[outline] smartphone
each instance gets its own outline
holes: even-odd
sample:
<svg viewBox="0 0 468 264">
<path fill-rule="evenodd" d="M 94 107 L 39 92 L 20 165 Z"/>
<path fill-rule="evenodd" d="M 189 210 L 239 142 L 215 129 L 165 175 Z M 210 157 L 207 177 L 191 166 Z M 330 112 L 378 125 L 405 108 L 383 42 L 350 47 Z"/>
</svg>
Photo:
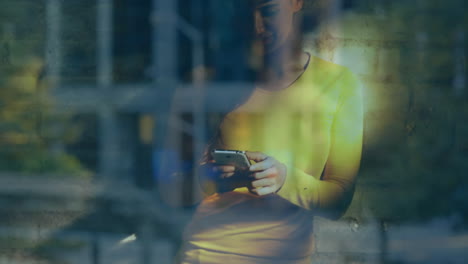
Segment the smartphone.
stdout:
<svg viewBox="0 0 468 264">
<path fill-rule="evenodd" d="M 215 162 L 216 163 L 222 165 L 232 165 L 236 167 L 238 169 L 247 169 L 249 168 L 251 164 L 246 155 L 244 151 L 234 150 L 230 150 L 216 149 L 212 151 L 212 156 Z"/>
</svg>

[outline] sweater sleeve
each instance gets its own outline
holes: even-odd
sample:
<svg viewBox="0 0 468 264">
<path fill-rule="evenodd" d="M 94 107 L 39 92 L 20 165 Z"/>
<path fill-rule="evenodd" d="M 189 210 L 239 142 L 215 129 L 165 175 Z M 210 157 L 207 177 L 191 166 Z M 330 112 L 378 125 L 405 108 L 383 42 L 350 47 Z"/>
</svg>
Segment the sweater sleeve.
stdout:
<svg viewBox="0 0 468 264">
<path fill-rule="evenodd" d="M 344 213 L 352 197 L 356 176 L 360 162 L 362 146 L 363 123 L 362 88 L 360 82 L 357 77 L 348 70 L 336 81 L 337 89 L 341 90 L 330 131 L 330 148 L 323 175 L 321 178 L 316 175 L 311 175 L 299 169 L 293 167 L 288 169 L 287 176 L 284 184 L 277 194 L 283 198 L 298 206 L 321 213 L 329 213 L 333 219 Z"/>
</svg>

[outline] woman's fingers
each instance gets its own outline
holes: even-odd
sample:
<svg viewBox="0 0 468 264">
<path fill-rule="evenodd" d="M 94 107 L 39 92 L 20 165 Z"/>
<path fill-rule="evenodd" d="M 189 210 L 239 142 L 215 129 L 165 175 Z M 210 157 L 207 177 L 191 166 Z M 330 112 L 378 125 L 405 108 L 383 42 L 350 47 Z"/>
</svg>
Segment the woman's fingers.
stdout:
<svg viewBox="0 0 468 264">
<path fill-rule="evenodd" d="M 257 163 L 262 161 L 268 158 L 268 156 L 263 153 L 259 152 L 255 152 L 247 151 L 245 153 L 248 159 L 257 162 Z"/>
<path fill-rule="evenodd" d="M 236 170 L 236 167 L 231 165 L 223 165 L 213 164 L 212 172 L 214 173 L 215 178 L 231 181 L 232 180 L 242 180 L 241 178 L 237 179 L 234 176 L 240 173 L 239 175 L 249 175 L 255 179 L 246 180 L 237 182 L 230 182 L 236 184 L 234 188 L 241 187 L 248 187 L 251 192 L 256 194 L 262 196 L 274 193 L 282 187 L 286 174 L 286 169 L 284 165 L 272 157 L 260 152 L 246 152 L 246 155 L 249 160 L 255 161 L 255 164 L 251 165 L 249 168 L 250 173 L 246 171 L 242 171 Z"/>
<path fill-rule="evenodd" d="M 256 179 L 261 179 L 269 177 L 273 177 L 278 174 L 278 169 L 274 166 L 272 166 L 267 169 L 259 172 L 254 173 L 253 176 Z"/>
<path fill-rule="evenodd" d="M 276 183 L 274 178 L 264 178 L 266 179 L 262 179 L 254 181 L 251 184 L 253 188 L 260 188 L 274 185 Z"/>
<path fill-rule="evenodd" d="M 235 167 L 230 165 L 217 165 L 213 167 L 213 170 L 217 173 L 219 173 L 219 177 L 224 178 L 228 178 L 234 175 L 235 171 Z"/>
<path fill-rule="evenodd" d="M 228 173 L 221 173 L 220 176 L 222 178 L 228 178 L 234 175 L 234 173 L 232 172 Z"/>
<path fill-rule="evenodd" d="M 255 193 L 260 196 L 268 195 L 269 194 L 274 193 L 278 190 L 281 185 L 280 180 L 278 176 L 278 171 L 275 166 L 265 171 L 258 173 L 255 174 L 255 178 L 258 180 L 255 180 L 251 183 L 252 187 L 251 191 Z"/>
<path fill-rule="evenodd" d="M 250 166 L 249 170 L 253 172 L 259 171 L 263 171 L 275 166 L 276 160 L 273 158 L 268 156 L 263 160 Z"/>
<path fill-rule="evenodd" d="M 214 167 L 214 171 L 222 173 L 227 173 L 236 171 L 235 170 L 235 166 L 229 165 L 215 165 Z"/>
<path fill-rule="evenodd" d="M 259 188 L 254 189 L 251 191 L 257 194 L 257 195 L 262 196 L 274 193 L 277 189 L 278 188 L 274 185 L 271 186 L 270 186 Z"/>
<path fill-rule="evenodd" d="M 255 179 L 251 183 L 251 187 L 250 191 L 257 194 L 257 195 L 262 196 L 275 193 L 281 188 L 285 181 L 287 170 L 286 166 L 274 158 L 263 153 L 257 152 L 246 152 L 247 156 L 250 160 L 256 161 L 256 163 L 250 166 L 249 170 L 254 173 L 250 175 Z"/>
</svg>

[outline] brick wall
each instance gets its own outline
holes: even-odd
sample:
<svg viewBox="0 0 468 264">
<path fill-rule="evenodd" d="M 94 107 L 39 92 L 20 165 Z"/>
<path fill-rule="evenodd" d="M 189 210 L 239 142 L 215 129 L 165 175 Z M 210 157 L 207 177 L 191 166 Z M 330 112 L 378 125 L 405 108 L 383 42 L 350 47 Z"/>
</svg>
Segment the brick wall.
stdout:
<svg viewBox="0 0 468 264">
<path fill-rule="evenodd" d="M 464 85 L 465 67 L 466 61 L 462 30 L 455 31 L 462 23 L 460 14 L 456 10 L 456 0 L 443 4 L 432 2 L 405 3 L 397 1 L 375 8 L 374 4 L 359 0 L 358 9 L 346 13 L 305 37 L 305 47 L 317 56 L 349 68 L 360 77 L 364 84 L 365 131 L 363 159 L 356 192 L 351 206 L 343 220 L 335 222 L 320 219 L 316 221 L 317 252 L 316 263 L 378 263 L 386 260 L 386 239 L 381 220 L 393 223 L 424 218 L 429 221 L 444 205 L 437 209 L 420 208 L 405 205 L 417 200 L 424 200 L 427 193 L 432 192 L 437 181 L 442 185 L 445 177 L 443 171 L 456 171 L 455 167 L 442 162 L 437 168 L 440 155 L 459 160 L 466 156 L 466 141 L 460 133 L 466 133 L 466 124 L 462 120 L 466 117 L 467 105 L 460 100 L 467 100 Z M 440 191 L 446 191 L 455 186 L 447 183 Z M 432 165 L 433 169 L 426 169 L 422 164 Z M 454 84 L 455 78 L 462 79 Z M 458 54 L 454 53 L 458 44 Z"/>
</svg>

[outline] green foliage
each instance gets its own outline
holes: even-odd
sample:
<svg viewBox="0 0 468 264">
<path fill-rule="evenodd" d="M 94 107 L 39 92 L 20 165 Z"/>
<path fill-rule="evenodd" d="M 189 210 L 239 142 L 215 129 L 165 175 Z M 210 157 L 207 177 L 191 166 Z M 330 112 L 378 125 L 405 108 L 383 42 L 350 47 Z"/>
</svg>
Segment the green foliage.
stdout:
<svg viewBox="0 0 468 264">
<path fill-rule="evenodd" d="M 45 38 L 45 10 L 43 1 L 12 1 L 0 0 L 0 71 L 0 171 L 18 172 L 32 174 L 51 173 L 69 175 L 80 175 L 84 172 L 82 167 L 76 159 L 60 150 L 60 144 L 69 131 L 65 129 L 67 120 L 66 116 L 57 114 L 53 107 L 53 101 L 49 91 L 49 86 L 44 76 L 44 62 L 43 58 Z"/>
</svg>

